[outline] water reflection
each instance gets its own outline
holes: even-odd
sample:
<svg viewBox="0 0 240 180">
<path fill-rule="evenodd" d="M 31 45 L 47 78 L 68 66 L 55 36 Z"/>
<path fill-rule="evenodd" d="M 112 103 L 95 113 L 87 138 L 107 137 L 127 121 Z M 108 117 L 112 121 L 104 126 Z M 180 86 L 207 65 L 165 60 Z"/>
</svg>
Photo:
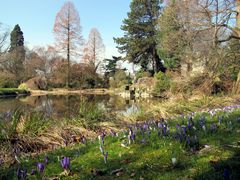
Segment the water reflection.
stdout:
<svg viewBox="0 0 240 180">
<path fill-rule="evenodd" d="M 70 118 L 74 117 L 78 114 L 81 102 L 85 101 L 95 103 L 100 107 L 106 112 L 117 112 L 125 114 L 129 114 L 134 112 L 138 112 L 144 105 L 145 101 L 139 102 L 132 100 L 127 100 L 122 98 L 118 96 L 102 95 L 48 95 L 44 96 L 34 96 L 24 97 L 5 99 L 0 99 L 0 114 L 5 114 L 8 112 L 12 112 L 16 110 L 16 109 L 20 110 L 25 113 L 34 112 L 32 111 L 43 113 L 44 117 L 57 119 L 64 118 Z"/>
</svg>

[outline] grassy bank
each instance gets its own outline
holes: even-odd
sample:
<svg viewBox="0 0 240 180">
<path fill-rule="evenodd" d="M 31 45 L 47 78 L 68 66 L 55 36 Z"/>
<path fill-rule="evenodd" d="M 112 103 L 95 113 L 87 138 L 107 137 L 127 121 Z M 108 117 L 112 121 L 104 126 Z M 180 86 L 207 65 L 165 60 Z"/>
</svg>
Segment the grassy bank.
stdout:
<svg viewBox="0 0 240 180">
<path fill-rule="evenodd" d="M 0 97 L 16 96 L 23 95 L 30 95 L 30 91 L 24 89 L 12 88 L 0 88 Z"/>
<path fill-rule="evenodd" d="M 172 119 L 162 120 L 152 120 L 142 123 L 132 125 L 117 134 L 113 132 L 107 135 L 103 134 L 97 139 L 89 140 L 83 139 L 75 145 L 68 145 L 66 142 L 66 147 L 62 148 L 46 153 L 42 153 L 38 156 L 33 157 L 27 156 L 22 156 L 19 160 L 20 164 L 11 166 L 7 168 L 2 167 L 0 173 L 3 179 L 17 179 L 17 168 L 21 176 L 27 174 L 29 179 L 46 178 L 77 179 L 112 179 L 116 178 L 123 179 L 220 179 L 228 178 L 233 179 L 239 179 L 240 155 L 239 136 L 240 138 L 240 112 L 239 107 L 226 107 L 226 108 L 213 110 L 208 112 L 196 113 L 184 117 L 179 116 Z M 64 166 L 66 170 L 64 170 L 60 162 L 65 157 L 70 157 L 70 167 Z M 44 169 L 41 173 L 37 169 L 37 163 L 43 163 Z"/>
<path fill-rule="evenodd" d="M 47 95 L 60 95 L 77 94 L 87 94 L 100 95 L 109 94 L 113 93 L 113 91 L 108 89 L 100 88 L 102 89 L 70 89 L 58 88 L 60 89 L 55 88 L 57 89 L 45 90 L 31 90 L 31 94 L 34 96 Z"/>
</svg>

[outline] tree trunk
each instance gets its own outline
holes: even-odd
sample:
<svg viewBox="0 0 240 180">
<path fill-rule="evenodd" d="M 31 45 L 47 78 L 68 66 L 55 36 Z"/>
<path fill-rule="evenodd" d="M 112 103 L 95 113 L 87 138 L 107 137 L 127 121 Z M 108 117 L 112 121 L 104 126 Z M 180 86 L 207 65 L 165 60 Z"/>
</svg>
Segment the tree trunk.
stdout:
<svg viewBox="0 0 240 180">
<path fill-rule="evenodd" d="M 68 20 L 67 35 L 67 64 L 68 62 L 67 67 L 67 76 L 66 87 L 69 88 L 70 78 L 70 25 L 69 20 L 70 16 L 69 12 L 70 14 L 70 9 L 68 12 Z"/>
<path fill-rule="evenodd" d="M 67 52 L 67 76 L 66 87 L 69 88 L 70 78 L 70 50 L 69 45 L 68 43 Z"/>
<path fill-rule="evenodd" d="M 157 54 L 157 52 L 155 48 L 153 51 L 153 67 L 154 73 L 158 73 L 160 71 L 165 73 L 166 69 L 163 64 L 161 60 Z"/>
<path fill-rule="evenodd" d="M 239 71 L 237 80 L 234 85 L 233 88 L 233 94 L 240 94 L 240 71 Z"/>
</svg>

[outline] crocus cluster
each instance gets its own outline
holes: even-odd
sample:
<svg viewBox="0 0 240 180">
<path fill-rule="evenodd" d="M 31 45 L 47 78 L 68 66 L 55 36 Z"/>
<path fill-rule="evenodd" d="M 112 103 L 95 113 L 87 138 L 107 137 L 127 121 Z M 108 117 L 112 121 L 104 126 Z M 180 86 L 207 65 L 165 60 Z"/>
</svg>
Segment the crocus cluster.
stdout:
<svg viewBox="0 0 240 180">
<path fill-rule="evenodd" d="M 17 179 L 19 180 L 23 179 L 27 179 L 28 175 L 27 176 L 27 171 L 25 168 L 24 170 L 19 168 L 17 170 Z"/>
<path fill-rule="evenodd" d="M 218 132 L 221 127 L 232 129 L 234 128 L 234 124 L 240 124 L 240 117 L 238 117 L 234 120 L 235 119 L 228 120 L 223 117 L 225 116 L 217 116 L 217 111 L 232 112 L 235 108 L 240 108 L 239 104 L 235 106 L 229 106 L 219 109 L 215 109 L 208 111 L 208 114 L 204 113 L 200 114 L 195 113 L 185 116 L 180 116 L 177 124 L 173 126 L 170 119 L 150 120 L 142 123 L 138 123 L 131 125 L 126 129 L 119 134 L 111 130 L 110 133 L 111 136 L 118 137 L 125 142 L 124 147 L 130 146 L 133 143 L 140 142 L 140 144 L 147 144 L 148 140 L 152 140 L 151 139 L 152 134 L 157 134 L 159 139 L 172 139 L 178 141 L 184 145 L 187 150 L 195 151 L 200 149 L 200 145 L 199 134 L 201 133 L 211 135 Z M 99 144 L 99 149 L 106 165 L 108 161 L 108 153 L 105 149 L 105 139 L 108 135 L 104 132 L 98 136 Z M 70 157 L 65 157 L 59 162 L 64 170 L 70 170 Z M 37 163 L 37 169 L 39 173 L 43 173 L 46 165 L 49 163 L 49 158 L 46 156 L 43 163 Z M 27 177 L 27 171 L 18 168 L 17 173 L 17 178 L 19 179 Z M 225 168 L 223 175 L 224 179 L 230 179 L 229 170 Z M 175 156 L 171 158 L 173 166 L 176 166 L 178 161 Z M 216 122 L 209 122 L 206 120 L 210 117 L 211 118 L 216 118 Z M 86 144 L 86 139 L 84 136 L 82 139 L 82 143 Z M 208 148 L 210 146 L 206 145 L 202 147 Z M 34 173 L 32 172 L 31 174 L 35 174 L 35 170 Z"/>
<path fill-rule="evenodd" d="M 43 173 L 45 168 L 45 165 L 44 164 L 39 162 L 38 164 L 37 162 L 37 170 L 41 173 Z"/>
<path fill-rule="evenodd" d="M 44 163 L 38 162 L 37 165 L 37 169 L 39 173 L 43 173 L 46 165 L 49 163 L 49 157 L 47 156 L 45 156 L 44 161 Z"/>
<path fill-rule="evenodd" d="M 104 148 L 104 142 L 106 135 L 104 132 L 102 134 L 98 136 L 99 142 L 100 148 L 99 146 L 100 151 L 103 156 L 105 164 L 107 164 L 108 156 L 108 152 L 106 151 L 105 153 Z M 111 133 L 111 135 L 115 135 L 115 133 Z"/>
<path fill-rule="evenodd" d="M 99 142 L 100 144 L 104 145 L 104 140 L 106 136 L 106 133 L 103 132 L 102 134 L 98 136 Z"/>
<path fill-rule="evenodd" d="M 65 170 L 69 170 L 70 166 L 70 158 L 68 157 L 64 157 L 60 162 L 63 169 Z"/>
<path fill-rule="evenodd" d="M 217 133 L 220 126 L 225 126 L 230 129 L 234 128 L 232 120 L 224 120 L 224 116 L 216 116 L 218 122 L 207 122 L 207 116 L 209 117 L 205 112 L 200 115 L 196 113 L 193 113 L 187 116 L 181 116 L 178 124 L 174 127 L 168 123 L 172 120 L 167 120 L 162 118 L 158 121 L 152 120 L 146 121 L 142 123 L 138 123 L 129 127 L 128 130 L 123 132 L 123 137 L 128 138 L 123 141 L 127 141 L 129 145 L 137 139 L 140 139 L 140 144 L 146 144 L 148 138 L 149 136 L 149 140 L 153 132 L 157 132 L 159 138 L 171 138 L 179 141 L 184 144 L 187 149 L 194 151 L 199 150 L 200 146 L 199 133 L 212 134 Z M 229 106 L 221 109 L 222 111 L 226 112 L 231 112 L 235 109 L 240 107 L 240 106 Z M 210 118 L 218 112 L 218 108 L 209 112 Z M 237 123 L 240 123 L 240 116 L 236 120 Z M 198 118 L 195 116 L 198 115 Z"/>
<path fill-rule="evenodd" d="M 37 173 L 38 170 L 39 173 L 43 173 L 46 165 L 48 164 L 49 160 L 48 156 L 45 156 L 44 163 L 38 162 L 36 165 L 36 169 L 32 169 L 31 173 L 29 174 L 32 175 L 33 175 Z M 28 173 L 27 175 L 27 170 L 23 170 L 19 168 L 17 170 L 17 178 L 19 179 L 23 179 L 21 178 L 26 179 L 27 179 Z"/>
</svg>

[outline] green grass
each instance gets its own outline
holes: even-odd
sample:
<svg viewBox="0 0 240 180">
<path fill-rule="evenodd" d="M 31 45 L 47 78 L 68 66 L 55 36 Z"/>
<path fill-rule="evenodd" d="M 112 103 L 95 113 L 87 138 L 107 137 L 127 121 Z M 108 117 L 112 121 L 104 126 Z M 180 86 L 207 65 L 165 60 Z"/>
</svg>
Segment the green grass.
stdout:
<svg viewBox="0 0 240 180">
<path fill-rule="evenodd" d="M 180 143 L 180 141 L 175 140 L 170 136 L 158 138 L 158 131 L 152 129 L 150 137 L 145 133 L 146 144 L 141 144 L 142 136 L 140 132 L 137 133 L 136 140 L 129 145 L 127 143 L 126 132 L 120 133 L 118 137 L 107 136 L 104 144 L 104 148 L 109 154 L 108 162 L 105 165 L 103 157 L 99 149 L 99 140 L 88 141 L 87 144 L 78 144 L 55 150 L 51 152 L 41 154 L 35 157 L 26 156 L 21 158 L 21 168 L 26 168 L 29 172 L 36 167 L 36 162 L 44 162 L 44 157 L 47 155 L 50 159 L 43 174 L 33 175 L 28 175 L 29 179 L 47 178 L 59 177 L 61 179 L 138 179 L 142 178 L 147 179 L 223 179 L 223 172 L 225 168 L 229 169 L 231 179 L 239 179 L 240 175 L 239 169 L 240 167 L 240 123 L 236 121 L 240 116 L 240 110 L 239 109 L 230 113 L 222 112 L 218 112 L 216 116 L 212 117 L 206 113 L 196 114 L 194 118 L 194 122 L 197 130 L 190 130 L 187 135 L 196 134 L 199 138 L 200 150 L 194 150 L 184 142 Z M 0 168 L 0 179 L 16 179 L 16 173 L 17 165 Z M 70 173 L 67 175 L 60 175 L 63 171 L 59 161 L 64 156 L 71 157 L 71 162 Z M 181 117 L 168 121 L 170 129 L 171 134 L 176 131 L 175 127 L 177 123 L 182 123 L 186 124 L 187 120 Z M 211 133 L 209 130 L 212 123 L 218 123 L 218 117 L 223 117 L 222 124 L 218 126 L 217 132 Z M 200 128 L 196 123 L 203 115 L 206 119 L 206 124 L 207 132 Z M 175 166 L 171 163 L 171 157 L 176 157 L 178 162 Z M 114 175 L 113 170 L 122 169 Z M 126 147 L 121 146 L 122 142 L 126 144 Z M 204 148 L 204 145 L 208 145 L 210 148 Z"/>
<path fill-rule="evenodd" d="M 25 95 L 29 95 L 30 93 L 30 91 L 24 89 L 12 88 L 0 88 L 0 96 L 12 96 Z"/>
</svg>

